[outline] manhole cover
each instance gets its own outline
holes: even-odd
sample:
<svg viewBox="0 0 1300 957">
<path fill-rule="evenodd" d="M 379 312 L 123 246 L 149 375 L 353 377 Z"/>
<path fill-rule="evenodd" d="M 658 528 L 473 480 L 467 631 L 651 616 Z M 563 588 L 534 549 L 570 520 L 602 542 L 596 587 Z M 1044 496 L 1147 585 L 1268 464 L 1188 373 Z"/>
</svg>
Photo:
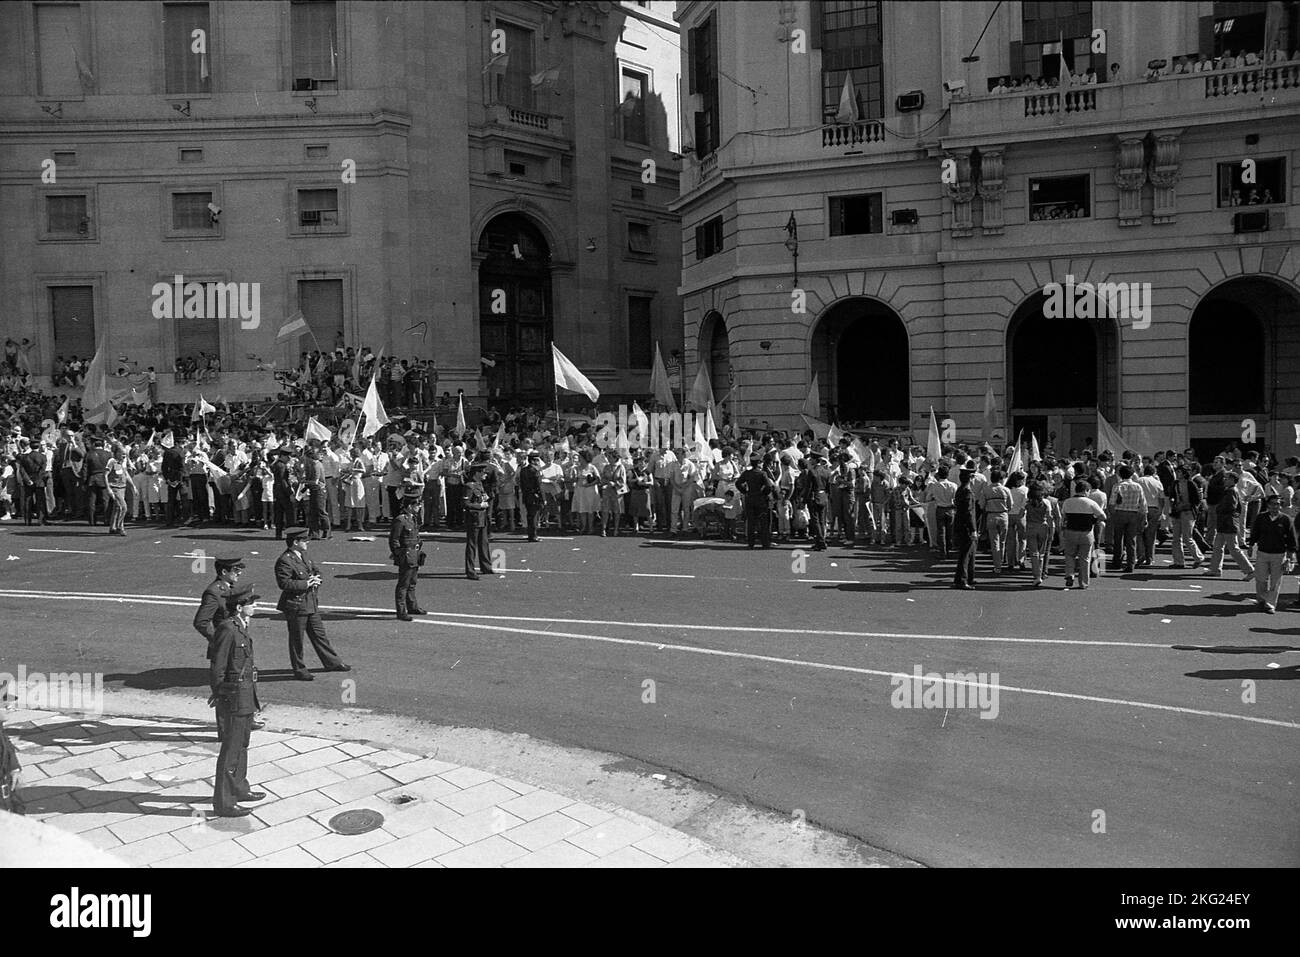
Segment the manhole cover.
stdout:
<svg viewBox="0 0 1300 957">
<path fill-rule="evenodd" d="M 358 809 L 339 813 L 329 820 L 329 827 L 338 834 L 353 835 L 365 833 L 380 827 L 384 821 L 383 814 L 370 809 Z"/>
</svg>

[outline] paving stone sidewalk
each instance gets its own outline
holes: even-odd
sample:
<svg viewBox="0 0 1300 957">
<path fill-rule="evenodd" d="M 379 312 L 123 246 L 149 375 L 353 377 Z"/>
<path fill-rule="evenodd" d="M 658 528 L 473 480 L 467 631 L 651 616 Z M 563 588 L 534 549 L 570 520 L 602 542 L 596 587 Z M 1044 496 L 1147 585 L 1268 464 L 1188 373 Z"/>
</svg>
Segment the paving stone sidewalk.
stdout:
<svg viewBox="0 0 1300 957">
<path fill-rule="evenodd" d="M 21 793 L 28 816 L 78 835 L 127 865 L 158 867 L 712 867 L 744 864 L 737 858 L 624 808 L 592 806 L 556 792 L 427 756 L 353 742 L 271 731 L 254 731 L 249 757 L 249 784 L 268 795 L 244 818 L 213 817 L 211 800 L 218 747 L 214 725 L 164 718 L 107 717 L 86 718 L 41 711 L 6 712 L 5 727 L 23 765 Z M 368 808 L 384 815 L 381 828 L 354 835 L 335 833 L 329 822 L 342 811 Z"/>
</svg>

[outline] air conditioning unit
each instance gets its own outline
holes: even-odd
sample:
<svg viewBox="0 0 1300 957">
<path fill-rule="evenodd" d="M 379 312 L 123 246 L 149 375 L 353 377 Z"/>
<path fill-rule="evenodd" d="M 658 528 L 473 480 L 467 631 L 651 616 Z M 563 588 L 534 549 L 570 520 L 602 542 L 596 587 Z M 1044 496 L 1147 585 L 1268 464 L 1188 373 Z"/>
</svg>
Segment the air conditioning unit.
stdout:
<svg viewBox="0 0 1300 957">
<path fill-rule="evenodd" d="M 891 210 L 890 217 L 891 225 L 899 226 L 902 225 L 916 225 L 918 222 L 918 213 L 916 209 L 907 208 L 909 209 L 897 209 Z"/>
<path fill-rule="evenodd" d="M 1236 213 L 1233 217 L 1233 230 L 1235 234 L 1254 232 L 1269 231 L 1269 209 L 1260 209 Z"/>
<path fill-rule="evenodd" d="M 921 110 L 924 105 L 924 95 L 923 91 L 912 91 L 899 95 L 896 99 L 896 108 L 898 112 L 912 112 Z"/>
<path fill-rule="evenodd" d="M 318 226 L 322 224 L 321 211 L 300 211 L 300 226 Z"/>
<path fill-rule="evenodd" d="M 293 92 L 313 91 L 317 89 L 317 81 L 313 78 L 295 78 L 293 81 Z"/>
</svg>

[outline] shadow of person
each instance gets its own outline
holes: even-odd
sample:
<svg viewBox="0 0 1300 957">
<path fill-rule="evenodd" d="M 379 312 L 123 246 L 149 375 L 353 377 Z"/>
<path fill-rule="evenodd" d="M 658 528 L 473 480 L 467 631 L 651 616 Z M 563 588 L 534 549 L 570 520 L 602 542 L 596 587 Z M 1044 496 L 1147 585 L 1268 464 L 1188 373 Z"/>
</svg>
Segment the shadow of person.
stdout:
<svg viewBox="0 0 1300 957">
<path fill-rule="evenodd" d="M 208 687 L 210 683 L 210 673 L 207 668 L 192 667 L 188 668 L 165 668 L 153 669 L 136 673 L 111 673 L 104 676 L 104 682 L 120 681 L 126 687 L 144 690 L 161 690 L 178 687 Z"/>
<path fill-rule="evenodd" d="M 1187 677 L 1198 678 L 1209 680 L 1223 680 L 1234 681 L 1246 679 L 1265 680 L 1300 680 L 1300 665 L 1294 665 L 1283 668 L 1269 669 L 1216 670 L 1195 671 L 1186 673 Z"/>
</svg>

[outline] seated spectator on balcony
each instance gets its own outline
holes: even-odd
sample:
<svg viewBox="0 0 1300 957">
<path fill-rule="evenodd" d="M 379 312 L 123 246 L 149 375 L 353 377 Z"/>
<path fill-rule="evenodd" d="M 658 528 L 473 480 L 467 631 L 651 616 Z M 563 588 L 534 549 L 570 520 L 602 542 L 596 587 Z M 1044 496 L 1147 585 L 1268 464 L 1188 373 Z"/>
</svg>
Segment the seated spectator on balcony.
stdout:
<svg viewBox="0 0 1300 957">
<path fill-rule="evenodd" d="M 1021 82 L 1021 87 L 1027 90 L 1032 88 L 1037 85 L 1034 79 L 1030 74 L 1025 74 Z"/>
<path fill-rule="evenodd" d="M 1072 70 L 1067 70 L 1067 78 L 1066 82 L 1068 87 L 1073 87 L 1081 85 L 1081 79 L 1079 75 L 1075 74 Z"/>
<path fill-rule="evenodd" d="M 991 92 L 997 94 L 1008 92 L 1008 88 L 1003 77 L 998 77 L 996 85 L 992 88 Z"/>
<path fill-rule="evenodd" d="M 1096 85 L 1098 81 L 1096 70 L 1090 67 L 1085 73 L 1083 81 L 1084 85 Z"/>
<path fill-rule="evenodd" d="M 1185 57 L 1180 56 L 1175 59 L 1174 67 L 1171 72 L 1174 74 L 1185 74 L 1190 72 L 1188 63 Z"/>
<path fill-rule="evenodd" d="M 1191 68 L 1191 72 L 1198 73 L 1213 69 L 1213 63 L 1198 52 L 1195 60 Z"/>
<path fill-rule="evenodd" d="M 1237 62 L 1231 50 L 1225 50 L 1217 65 L 1217 69 L 1222 70 L 1226 70 L 1233 69 L 1237 66 Z"/>
<path fill-rule="evenodd" d="M 205 381 L 207 373 L 207 360 L 205 352 L 200 351 L 198 357 L 195 361 L 194 381 L 200 384 Z"/>
<path fill-rule="evenodd" d="M 1264 204 L 1271 204 L 1275 202 L 1275 200 L 1270 189 L 1266 188 L 1262 192 L 1261 203 Z"/>
<path fill-rule="evenodd" d="M 1242 205 L 1242 201 L 1241 190 L 1233 189 L 1230 202 L 1231 206 L 1238 206 Z"/>
<path fill-rule="evenodd" d="M 1110 69 L 1109 82 L 1121 82 L 1120 67 L 1118 63 L 1112 63 Z"/>
<path fill-rule="evenodd" d="M 1241 59 L 1238 66 L 1255 66 L 1262 62 L 1263 56 L 1262 52 L 1247 52 Z"/>
<path fill-rule="evenodd" d="M 1246 204 L 1249 205 L 1258 205 L 1260 202 L 1259 192 L 1255 189 L 1249 191 Z"/>
<path fill-rule="evenodd" d="M 215 381 L 219 378 L 220 372 L 220 357 L 215 353 L 208 356 L 207 375 L 208 381 Z"/>
</svg>

